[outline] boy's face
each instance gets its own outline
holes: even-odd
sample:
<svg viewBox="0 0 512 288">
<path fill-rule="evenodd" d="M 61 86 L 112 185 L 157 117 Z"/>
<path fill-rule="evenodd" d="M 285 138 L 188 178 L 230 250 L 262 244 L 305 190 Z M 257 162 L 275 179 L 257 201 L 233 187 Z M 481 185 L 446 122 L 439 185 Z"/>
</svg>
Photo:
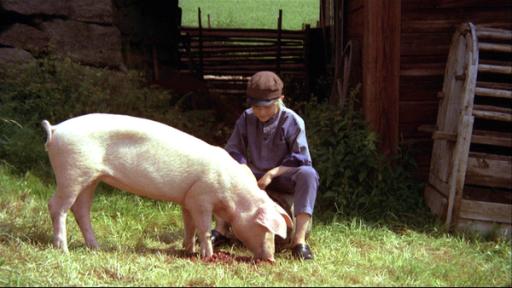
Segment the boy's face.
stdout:
<svg viewBox="0 0 512 288">
<path fill-rule="evenodd" d="M 261 122 L 266 122 L 274 116 L 279 110 L 279 105 L 277 99 L 272 105 L 266 106 L 259 106 L 253 105 L 252 107 L 254 114 L 258 119 Z M 280 99 L 284 98 L 283 97 L 282 95 Z"/>
</svg>

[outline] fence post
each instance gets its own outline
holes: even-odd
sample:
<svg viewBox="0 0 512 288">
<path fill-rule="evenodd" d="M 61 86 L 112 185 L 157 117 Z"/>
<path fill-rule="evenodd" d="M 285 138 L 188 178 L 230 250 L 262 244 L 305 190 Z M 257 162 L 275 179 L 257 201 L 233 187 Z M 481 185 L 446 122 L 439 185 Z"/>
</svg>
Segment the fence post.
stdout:
<svg viewBox="0 0 512 288">
<path fill-rule="evenodd" d="M 281 73 L 281 48 L 282 28 L 282 9 L 279 10 L 278 22 L 277 41 L 277 49 L 276 70 L 276 74 L 280 75 Z"/>
<path fill-rule="evenodd" d="M 201 78 L 203 78 L 203 41 L 202 32 L 201 9 L 202 8 L 198 7 L 198 19 L 199 39 L 199 67 L 198 71 Z"/>
<path fill-rule="evenodd" d="M 311 29 L 310 24 L 306 24 L 305 26 L 304 33 L 303 48 L 304 70 L 304 75 L 305 79 L 304 79 L 306 95 L 305 96 L 305 100 L 309 100 L 311 84 L 310 82 L 311 60 L 310 62 L 311 54 Z"/>
</svg>

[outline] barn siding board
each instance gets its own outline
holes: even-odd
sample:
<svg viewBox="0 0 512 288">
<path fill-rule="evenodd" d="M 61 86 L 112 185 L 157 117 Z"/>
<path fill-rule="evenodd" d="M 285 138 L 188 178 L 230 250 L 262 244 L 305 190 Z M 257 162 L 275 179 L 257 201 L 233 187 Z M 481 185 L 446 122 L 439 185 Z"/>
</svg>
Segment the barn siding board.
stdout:
<svg viewBox="0 0 512 288">
<path fill-rule="evenodd" d="M 444 71 L 452 34 L 460 23 L 468 21 L 478 24 L 486 24 L 508 28 L 512 27 L 512 1 L 492 0 L 488 1 L 458 0 L 402 0 L 402 6 L 400 58 L 400 100 L 399 127 L 402 140 L 407 143 L 422 143 L 421 139 L 427 133 L 419 132 L 414 132 L 414 125 L 435 125 L 438 99 L 437 92 L 441 91 Z M 418 166 L 419 170 L 427 171 L 431 161 L 421 161 Z M 429 174 L 425 174 L 420 176 L 425 180 Z M 430 100 L 431 104 L 424 107 Z"/>
</svg>

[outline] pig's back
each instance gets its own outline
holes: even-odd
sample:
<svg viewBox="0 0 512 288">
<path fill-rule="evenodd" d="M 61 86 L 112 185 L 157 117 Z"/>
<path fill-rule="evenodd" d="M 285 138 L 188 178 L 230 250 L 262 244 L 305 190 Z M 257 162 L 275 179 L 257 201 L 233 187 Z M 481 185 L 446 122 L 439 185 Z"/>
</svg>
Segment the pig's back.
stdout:
<svg viewBox="0 0 512 288">
<path fill-rule="evenodd" d="M 70 153 L 86 159 L 79 161 L 101 172 L 104 181 L 112 185 L 131 192 L 156 199 L 165 200 L 179 201 L 190 187 L 210 170 L 219 153 L 216 148 L 199 139 L 174 128 L 155 121 L 123 115 L 103 114 L 90 114 L 70 119 L 54 126 L 53 142 L 49 146 L 49 153 L 52 145 L 63 147 Z"/>
</svg>

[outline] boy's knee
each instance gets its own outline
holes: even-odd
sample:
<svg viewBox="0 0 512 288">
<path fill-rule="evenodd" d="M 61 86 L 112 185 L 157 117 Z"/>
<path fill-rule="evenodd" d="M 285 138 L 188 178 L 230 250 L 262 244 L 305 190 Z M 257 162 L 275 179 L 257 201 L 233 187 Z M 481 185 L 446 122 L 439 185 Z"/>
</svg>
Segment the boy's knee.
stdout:
<svg viewBox="0 0 512 288">
<path fill-rule="evenodd" d="M 307 181 L 313 181 L 317 183 L 318 183 L 319 177 L 317 171 L 311 166 L 299 166 L 296 175 L 296 177 L 301 178 Z"/>
</svg>

